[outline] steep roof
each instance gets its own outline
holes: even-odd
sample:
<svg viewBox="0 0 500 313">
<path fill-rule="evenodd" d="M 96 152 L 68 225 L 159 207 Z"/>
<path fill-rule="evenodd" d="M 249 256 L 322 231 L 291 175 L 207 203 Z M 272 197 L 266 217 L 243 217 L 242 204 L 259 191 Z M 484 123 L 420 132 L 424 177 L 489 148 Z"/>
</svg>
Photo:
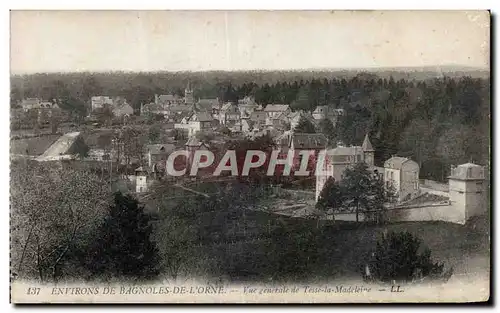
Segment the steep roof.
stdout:
<svg viewBox="0 0 500 313">
<path fill-rule="evenodd" d="M 180 98 L 175 95 L 170 94 L 166 95 L 159 95 L 158 98 L 159 102 L 174 101 L 178 100 Z"/>
<path fill-rule="evenodd" d="M 394 156 L 389 159 L 385 161 L 384 166 L 385 168 L 400 169 L 402 168 L 403 164 L 405 164 L 407 162 L 415 162 L 405 157 L 403 157 Z"/>
<path fill-rule="evenodd" d="M 201 98 L 203 99 L 198 99 L 200 100 L 196 103 L 203 105 L 208 105 L 215 106 L 219 107 L 220 103 L 218 98 Z"/>
<path fill-rule="evenodd" d="M 230 102 L 228 102 L 222 105 L 224 106 L 221 107 L 221 111 L 226 111 L 230 109 L 232 107 L 237 107 L 237 104 Z"/>
<path fill-rule="evenodd" d="M 207 112 L 203 111 L 199 112 L 195 112 L 188 118 L 194 121 L 205 122 L 213 121 L 213 119 L 211 115 Z"/>
<path fill-rule="evenodd" d="M 368 152 L 374 152 L 373 146 L 372 145 L 369 139 L 368 132 L 365 136 L 362 146 L 363 151 Z"/>
<path fill-rule="evenodd" d="M 264 111 L 267 112 L 281 112 L 285 111 L 289 109 L 289 105 L 281 104 L 269 104 L 265 107 Z"/>
<path fill-rule="evenodd" d="M 261 111 L 255 111 L 250 114 L 250 120 L 255 121 L 265 122 L 267 117 L 267 114 Z"/>
<path fill-rule="evenodd" d="M 316 149 L 325 148 L 327 143 L 327 138 L 322 134 L 312 133 L 314 134 L 308 133 L 293 133 L 291 139 L 293 143 L 295 148 L 308 149 Z"/>
<path fill-rule="evenodd" d="M 338 146 L 335 148 L 331 149 L 327 151 L 327 155 L 340 155 L 344 156 L 359 155 L 363 154 L 363 149 L 359 146 L 352 146 L 348 147 L 342 146 Z"/>
<path fill-rule="evenodd" d="M 166 154 L 170 153 L 175 150 L 175 145 L 173 144 L 155 144 L 151 145 L 147 145 L 147 147 L 148 151 L 152 154 Z"/>
<path fill-rule="evenodd" d="M 452 166 L 451 169 L 451 174 L 449 178 L 466 180 L 470 179 L 474 180 L 475 179 L 480 179 L 480 180 L 485 178 L 485 174 L 484 167 L 476 164 L 470 163 L 466 163 L 456 166 L 457 167 Z"/>
</svg>

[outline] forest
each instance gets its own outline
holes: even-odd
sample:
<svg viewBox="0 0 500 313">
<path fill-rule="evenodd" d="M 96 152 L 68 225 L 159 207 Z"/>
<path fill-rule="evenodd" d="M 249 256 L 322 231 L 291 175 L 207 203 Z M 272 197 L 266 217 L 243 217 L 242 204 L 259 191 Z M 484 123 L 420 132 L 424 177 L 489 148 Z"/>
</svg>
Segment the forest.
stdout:
<svg viewBox="0 0 500 313">
<path fill-rule="evenodd" d="M 357 73 L 340 72 L 252 72 L 148 73 L 58 73 L 11 76 L 11 107 L 15 109 L 22 98 L 37 97 L 45 100 L 58 99 L 62 108 L 78 115 L 86 115 L 91 95 L 123 96 L 138 111 L 141 104 L 153 101 L 155 94 L 173 93 L 182 96 L 188 81 L 194 90 L 195 98 L 219 98 L 222 102 L 233 101 L 252 95 L 258 104 L 280 103 L 289 104 L 294 111 L 300 110 L 311 111 L 320 105 L 345 109 L 347 114 L 327 135 L 332 144 L 340 140 L 346 144 L 360 145 L 365 134 L 369 132 L 375 151 L 375 163 L 380 166 L 393 155 L 409 157 L 417 161 L 421 167 L 421 177 L 445 182 L 451 165 L 469 162 L 474 162 L 489 167 L 490 151 L 490 78 L 476 75 L 451 75 L 442 77 L 392 73 L 362 72 Z"/>
</svg>

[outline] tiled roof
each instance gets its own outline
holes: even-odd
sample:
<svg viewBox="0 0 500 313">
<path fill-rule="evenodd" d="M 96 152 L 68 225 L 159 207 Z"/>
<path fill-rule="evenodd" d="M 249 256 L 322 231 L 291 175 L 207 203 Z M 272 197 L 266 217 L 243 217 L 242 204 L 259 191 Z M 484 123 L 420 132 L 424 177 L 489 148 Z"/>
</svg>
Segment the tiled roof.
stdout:
<svg viewBox="0 0 500 313">
<path fill-rule="evenodd" d="M 267 112 L 280 112 L 285 111 L 289 109 L 289 105 L 281 104 L 269 104 L 265 107 L 264 111 Z"/>
<path fill-rule="evenodd" d="M 327 139 L 323 134 L 319 134 L 313 133 L 315 134 L 305 133 L 295 133 L 293 134 L 292 135 L 292 141 L 294 145 L 295 148 L 308 149 L 318 149 L 325 148 L 327 143 Z"/>
<path fill-rule="evenodd" d="M 411 161 L 410 159 L 403 157 L 399 157 L 395 156 L 385 161 L 384 166 L 385 168 L 400 169 L 401 169 L 404 163 Z"/>
<path fill-rule="evenodd" d="M 338 147 L 328 150 L 327 153 L 329 155 L 339 155 L 346 156 L 355 155 L 359 155 L 363 154 L 363 149 L 359 146 L 352 146 L 348 147 L 342 146 L 338 146 Z"/>
</svg>

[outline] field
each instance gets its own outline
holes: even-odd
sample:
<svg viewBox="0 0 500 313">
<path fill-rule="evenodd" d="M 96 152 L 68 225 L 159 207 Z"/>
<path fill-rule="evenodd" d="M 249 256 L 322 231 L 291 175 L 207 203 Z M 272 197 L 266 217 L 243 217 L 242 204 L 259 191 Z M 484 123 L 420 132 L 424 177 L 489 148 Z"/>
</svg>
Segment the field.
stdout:
<svg viewBox="0 0 500 313">
<path fill-rule="evenodd" d="M 477 275 L 488 275 L 490 266 L 489 261 L 489 238 L 483 233 L 472 230 L 467 226 L 441 222 L 420 222 L 402 223 L 383 226 L 343 223 L 324 225 L 317 238 L 319 250 L 319 257 L 309 269 L 312 281 L 322 281 L 326 279 L 361 279 L 360 270 L 365 263 L 366 257 L 374 247 L 377 239 L 385 229 L 389 231 L 409 231 L 422 239 L 423 245 L 431 249 L 434 261 L 445 262 L 445 268 L 454 267 L 454 276 L 465 277 Z M 231 256 L 228 260 L 231 280 L 239 281 L 244 280 L 261 280 L 263 269 L 268 265 L 262 262 L 266 254 L 269 239 L 264 237 L 246 240 L 241 235 L 227 238 L 227 242 L 209 245 L 205 246 L 210 253 Z M 247 236 L 252 233 L 251 229 L 260 228 L 259 233 L 266 229 L 277 218 L 271 216 L 267 218 L 260 211 L 259 214 L 247 216 Z M 278 217 L 295 227 L 301 224 L 306 224 L 312 228 L 317 227 L 316 221 L 312 220 L 295 219 L 284 217 Z"/>
<path fill-rule="evenodd" d="M 44 135 L 44 136 L 29 138 L 10 140 L 10 154 L 19 154 L 36 156 L 40 155 L 53 143 L 61 136 L 59 135 Z"/>
</svg>

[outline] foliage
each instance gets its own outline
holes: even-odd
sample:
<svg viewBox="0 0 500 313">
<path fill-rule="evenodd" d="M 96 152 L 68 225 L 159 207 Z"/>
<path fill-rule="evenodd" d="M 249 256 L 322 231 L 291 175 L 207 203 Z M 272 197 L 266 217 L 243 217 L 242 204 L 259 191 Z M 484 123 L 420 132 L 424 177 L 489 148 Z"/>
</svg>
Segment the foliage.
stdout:
<svg viewBox="0 0 500 313">
<path fill-rule="evenodd" d="M 322 119 L 319 123 L 319 129 L 321 133 L 323 133 L 328 140 L 330 144 L 331 145 L 336 144 L 337 140 L 337 133 L 336 129 L 331 120 L 327 119 Z"/>
<path fill-rule="evenodd" d="M 159 124 L 155 124 L 150 127 L 148 133 L 148 139 L 150 144 L 156 144 L 160 138 L 161 134 L 161 127 Z"/>
<path fill-rule="evenodd" d="M 316 207 L 317 208 L 323 211 L 328 211 L 326 210 L 332 209 L 337 211 L 342 205 L 344 201 L 344 193 L 340 184 L 336 182 L 333 177 L 329 177 L 326 182 L 321 192 L 317 202 Z"/>
<path fill-rule="evenodd" d="M 269 270 L 272 274 L 272 281 L 289 280 L 293 281 L 305 279 L 310 275 L 310 269 L 314 266 L 319 254 L 318 248 L 318 237 L 317 230 L 309 225 L 303 225 L 293 228 L 281 222 L 272 232 L 270 236 L 270 241 L 266 251 L 266 261 L 270 266 Z"/>
<path fill-rule="evenodd" d="M 196 247 L 198 236 L 195 218 L 191 213 L 196 206 L 201 204 L 198 198 L 187 197 L 182 199 L 180 204 L 174 205 L 162 198 L 158 201 L 159 219 L 154 225 L 153 238 L 159 250 L 159 254 L 161 258 L 161 267 L 167 279 L 175 279 L 180 275 L 187 276 L 191 267 L 195 261 L 195 259 L 198 255 Z"/>
<path fill-rule="evenodd" d="M 439 278 L 451 276 L 452 269 L 444 273 L 444 264 L 434 263 L 431 258 L 431 251 L 427 247 L 423 252 L 419 253 L 422 240 L 408 232 L 392 232 L 383 235 L 377 242 L 369 264 L 372 279 L 383 282 L 390 282 L 394 281 L 399 282 L 409 281 L 417 279 L 430 278 Z"/>
<path fill-rule="evenodd" d="M 314 124 L 309 120 L 303 116 L 299 119 L 299 121 L 295 127 L 294 131 L 297 133 L 316 133 L 316 128 Z"/>
<path fill-rule="evenodd" d="M 115 279 L 126 278 L 137 280 L 151 280 L 156 278 L 159 273 L 159 252 L 155 242 L 151 240 L 152 228 L 152 217 L 144 212 L 144 208 L 131 196 L 117 192 L 114 196 L 114 202 L 109 208 L 108 214 L 96 233 L 95 241 L 90 251 L 86 264 L 93 277 L 97 279 L 107 279 L 111 278 Z"/>
<path fill-rule="evenodd" d="M 359 214 L 364 213 L 366 217 L 373 216 L 369 212 L 377 211 L 381 211 L 385 210 L 384 203 L 393 201 L 394 192 L 392 188 L 385 188 L 382 179 L 376 174 L 369 171 L 367 165 L 363 162 L 361 162 L 349 167 L 345 170 L 343 179 L 341 183 L 344 196 L 344 201 L 343 205 L 350 209 L 353 208 L 356 214 L 356 221 L 359 221 Z"/>
<path fill-rule="evenodd" d="M 36 279 L 42 281 L 52 281 L 73 276 L 77 276 L 82 273 L 83 268 L 75 259 L 79 252 L 86 250 L 85 245 L 92 240 L 90 234 L 95 230 L 95 226 L 103 217 L 103 211 L 109 200 L 109 189 L 106 183 L 97 176 L 88 172 L 69 168 L 65 169 L 54 167 L 50 164 L 38 163 L 15 163 L 11 163 L 11 233 L 12 269 L 21 278 Z"/>
<path fill-rule="evenodd" d="M 81 136 L 78 136 L 73 145 L 71 149 L 73 153 L 77 155 L 79 157 L 78 158 L 82 159 L 88 156 L 90 149 Z"/>
</svg>

